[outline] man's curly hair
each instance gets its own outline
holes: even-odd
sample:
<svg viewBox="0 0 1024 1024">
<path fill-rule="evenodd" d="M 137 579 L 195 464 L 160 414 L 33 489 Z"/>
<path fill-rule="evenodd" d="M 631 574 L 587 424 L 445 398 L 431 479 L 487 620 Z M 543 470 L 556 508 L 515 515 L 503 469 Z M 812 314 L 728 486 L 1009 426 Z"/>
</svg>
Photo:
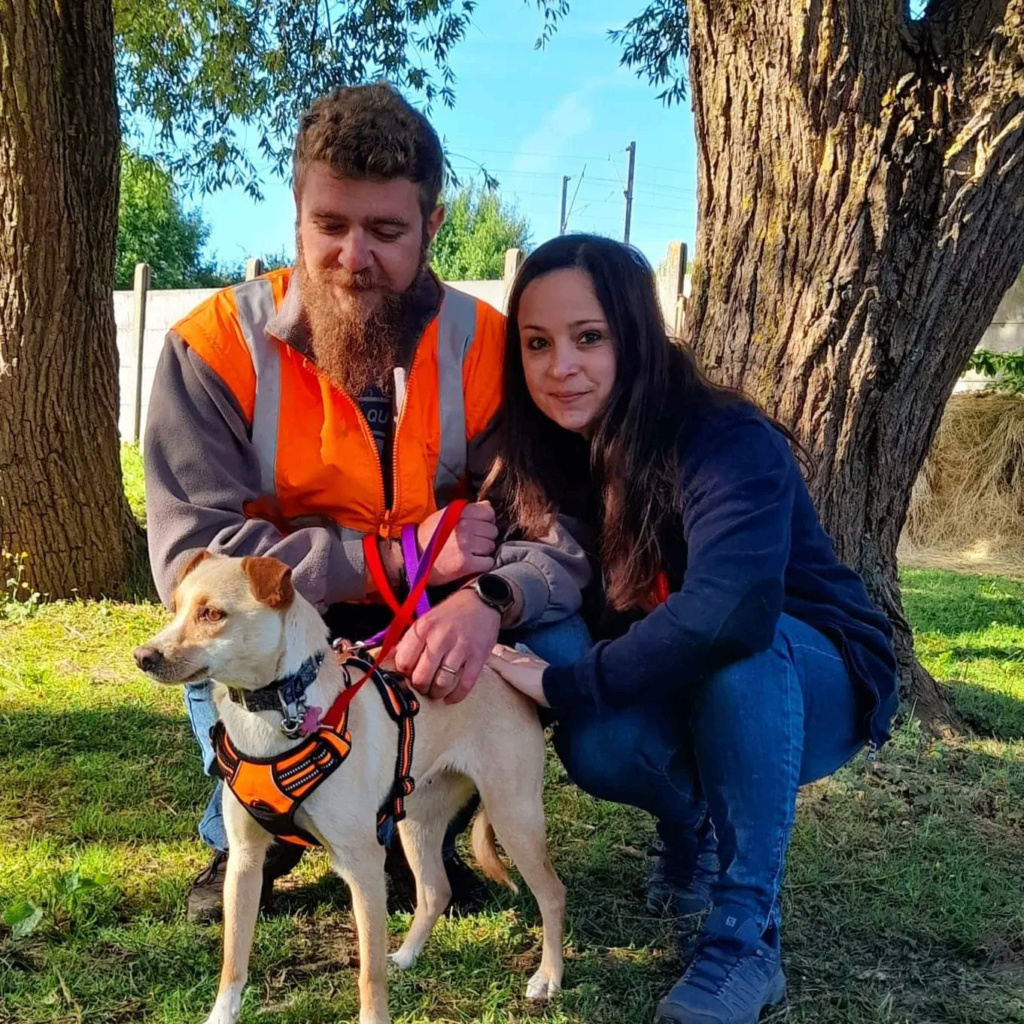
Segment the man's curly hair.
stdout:
<svg viewBox="0 0 1024 1024">
<path fill-rule="evenodd" d="M 421 209 L 425 218 L 436 207 L 443 183 L 444 155 L 438 136 L 426 118 L 414 108 L 387 82 L 341 88 L 315 100 L 301 117 L 293 155 L 293 188 L 300 193 L 307 168 L 314 162 L 324 162 L 340 177 L 359 180 L 387 181 L 399 178 L 409 179 L 419 187 Z"/>
</svg>

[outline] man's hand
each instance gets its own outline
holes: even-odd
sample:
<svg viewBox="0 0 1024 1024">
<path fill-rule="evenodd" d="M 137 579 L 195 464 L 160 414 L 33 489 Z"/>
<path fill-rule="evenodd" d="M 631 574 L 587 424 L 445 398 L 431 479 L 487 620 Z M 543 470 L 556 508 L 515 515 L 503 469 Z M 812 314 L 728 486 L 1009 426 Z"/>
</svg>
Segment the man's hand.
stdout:
<svg viewBox="0 0 1024 1024">
<path fill-rule="evenodd" d="M 454 529 L 437 557 L 428 579 L 428 585 L 435 586 L 451 583 L 469 576 L 491 571 L 495 563 L 494 557 L 498 535 L 494 509 L 488 501 L 482 501 L 467 505 Z M 421 553 L 425 550 L 444 513 L 442 508 L 422 522 L 417 529 L 417 539 Z"/>
<path fill-rule="evenodd" d="M 472 591 L 464 590 L 453 595 L 415 622 L 398 644 L 394 657 L 396 668 L 408 677 L 414 689 L 426 696 L 452 703 L 460 702 L 474 686 L 497 639 L 500 626 L 500 613 L 486 605 Z"/>
</svg>

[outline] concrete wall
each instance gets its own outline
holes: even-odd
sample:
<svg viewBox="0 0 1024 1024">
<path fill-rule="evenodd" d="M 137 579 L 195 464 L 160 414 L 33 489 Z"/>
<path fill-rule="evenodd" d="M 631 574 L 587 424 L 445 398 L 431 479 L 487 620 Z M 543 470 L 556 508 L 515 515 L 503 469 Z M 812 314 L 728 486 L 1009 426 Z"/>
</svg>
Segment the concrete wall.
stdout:
<svg viewBox="0 0 1024 1024">
<path fill-rule="evenodd" d="M 196 306 L 215 292 L 212 288 L 186 290 L 152 290 L 148 292 L 143 351 L 141 433 L 145 431 L 145 418 L 156 364 L 167 330 Z M 136 357 L 133 324 L 133 292 L 116 291 L 113 297 L 120 363 L 120 435 L 125 441 L 133 438 L 136 378 Z M 1003 299 L 992 322 L 980 342 L 979 348 L 1002 352 L 1024 350 L 1024 277 L 1019 277 Z M 514 261 L 505 280 L 451 282 L 451 286 L 482 300 L 504 312 L 506 308 L 509 284 L 518 263 Z M 667 322 L 671 324 L 682 306 L 672 297 L 678 287 L 679 259 L 678 243 L 671 243 L 666 272 L 659 276 L 659 296 Z M 957 392 L 983 388 L 986 379 L 968 372 L 955 386 Z M 682 295 L 689 296 L 691 282 L 688 274 L 683 274 Z"/>
<path fill-rule="evenodd" d="M 991 323 L 984 334 L 977 348 L 1002 353 L 1024 351 L 1024 275 L 1020 275 L 1003 298 Z M 975 390 L 983 388 L 989 379 L 968 371 L 955 386 L 955 392 Z"/>
</svg>

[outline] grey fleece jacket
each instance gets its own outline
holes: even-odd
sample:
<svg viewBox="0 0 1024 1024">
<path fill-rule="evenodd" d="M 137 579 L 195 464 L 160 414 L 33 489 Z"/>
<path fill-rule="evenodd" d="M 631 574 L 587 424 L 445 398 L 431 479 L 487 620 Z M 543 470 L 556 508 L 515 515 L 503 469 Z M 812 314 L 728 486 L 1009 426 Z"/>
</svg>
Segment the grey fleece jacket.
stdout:
<svg viewBox="0 0 1024 1024">
<path fill-rule="evenodd" d="M 161 599 L 168 604 L 180 565 L 190 551 L 200 548 L 227 555 L 273 555 L 292 567 L 296 589 L 322 612 L 332 604 L 366 598 L 366 573 L 361 538 L 341 529 L 333 520 L 311 517 L 286 535 L 270 522 L 245 517 L 243 507 L 260 496 L 260 470 L 246 417 L 224 381 L 173 330 L 169 333 L 155 373 L 146 427 L 144 451 L 149 550 L 152 569 Z M 519 620 L 506 626 L 531 626 L 559 620 L 577 611 L 591 570 L 585 554 L 561 521 L 543 542 L 508 542 L 498 547 L 496 572 L 517 585 L 524 596 Z M 284 305 L 272 332 L 302 351 L 308 351 L 294 278 Z M 467 460 L 471 492 L 475 495 L 495 455 L 496 437 L 492 429 L 468 441 Z M 287 417 L 282 418 L 282 431 L 287 431 Z"/>
</svg>

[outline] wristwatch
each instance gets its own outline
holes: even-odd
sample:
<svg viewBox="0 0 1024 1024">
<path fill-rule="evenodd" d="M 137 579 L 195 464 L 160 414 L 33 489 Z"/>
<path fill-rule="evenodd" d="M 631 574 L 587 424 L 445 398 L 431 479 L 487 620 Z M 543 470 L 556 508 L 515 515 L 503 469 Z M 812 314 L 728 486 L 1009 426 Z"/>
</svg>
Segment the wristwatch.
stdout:
<svg viewBox="0 0 1024 1024">
<path fill-rule="evenodd" d="M 492 573 L 486 573 L 479 576 L 468 585 L 466 589 L 472 590 L 485 605 L 499 612 L 502 617 L 514 603 L 514 594 L 508 582 L 500 576 Z"/>
</svg>

